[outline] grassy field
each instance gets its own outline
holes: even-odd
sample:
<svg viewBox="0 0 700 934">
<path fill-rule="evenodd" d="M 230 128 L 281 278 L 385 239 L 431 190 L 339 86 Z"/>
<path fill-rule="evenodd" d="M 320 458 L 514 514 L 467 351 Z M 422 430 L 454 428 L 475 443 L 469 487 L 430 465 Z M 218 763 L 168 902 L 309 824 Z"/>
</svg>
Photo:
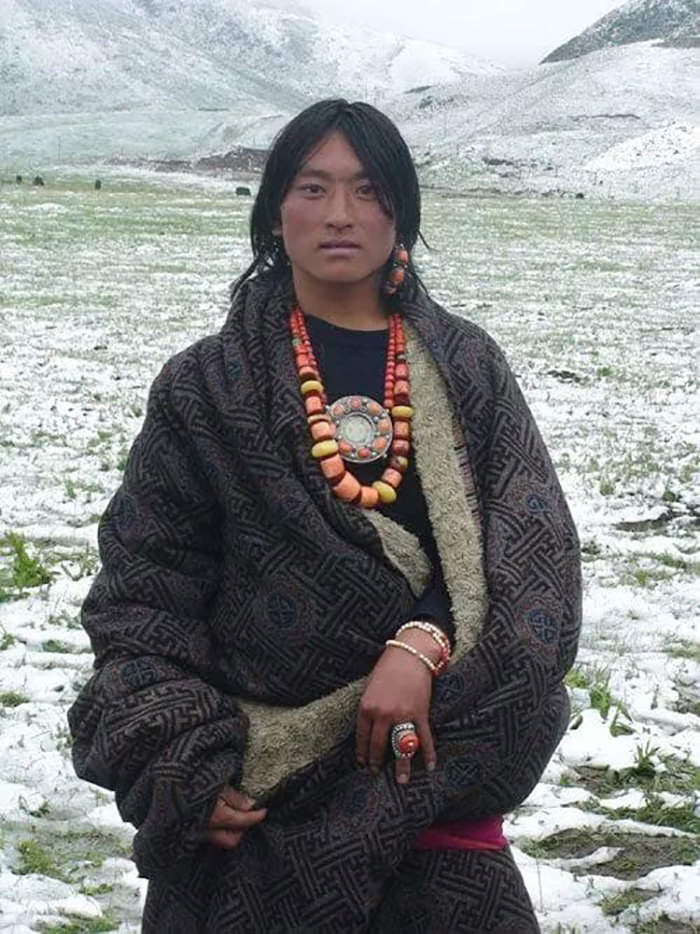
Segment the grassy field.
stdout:
<svg viewBox="0 0 700 934">
<path fill-rule="evenodd" d="M 563 199 L 449 198 L 426 191 L 423 230 L 430 247 L 416 251 L 424 281 L 437 300 L 488 329 L 506 351 L 554 457 L 582 538 L 586 573 L 585 624 L 579 661 L 569 677 L 574 713 L 571 730 L 533 796 L 509 821 L 508 828 L 545 932 L 691 933 L 700 929 L 700 585 L 700 458 L 698 340 L 700 209 L 692 206 Z M 79 606 L 97 566 L 95 523 L 118 484 L 129 446 L 141 424 L 148 386 L 168 356 L 223 324 L 228 284 L 248 263 L 247 220 L 251 202 L 220 181 L 106 173 L 99 193 L 85 175 L 66 176 L 43 187 L 0 186 L 0 620 L 0 931 L 64 934 L 137 930 L 142 888 L 128 860 L 129 829 L 121 826 L 109 793 L 80 783 L 72 774 L 64 711 L 91 670 L 90 648 L 78 620 Z"/>
</svg>

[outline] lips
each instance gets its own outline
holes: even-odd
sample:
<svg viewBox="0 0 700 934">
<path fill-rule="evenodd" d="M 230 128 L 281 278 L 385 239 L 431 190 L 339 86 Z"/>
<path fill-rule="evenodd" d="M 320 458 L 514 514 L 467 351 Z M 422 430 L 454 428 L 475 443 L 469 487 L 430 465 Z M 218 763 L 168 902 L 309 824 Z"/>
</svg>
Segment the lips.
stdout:
<svg viewBox="0 0 700 934">
<path fill-rule="evenodd" d="M 334 240 L 321 243 L 320 248 L 324 250 L 356 249 L 359 249 L 359 244 L 355 242 L 346 240 Z"/>
</svg>

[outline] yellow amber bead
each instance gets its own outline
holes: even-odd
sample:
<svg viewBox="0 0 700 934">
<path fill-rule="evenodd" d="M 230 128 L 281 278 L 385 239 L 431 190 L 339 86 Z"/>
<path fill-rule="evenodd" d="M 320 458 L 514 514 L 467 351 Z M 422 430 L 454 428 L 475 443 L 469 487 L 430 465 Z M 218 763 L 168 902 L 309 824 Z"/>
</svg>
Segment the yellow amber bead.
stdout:
<svg viewBox="0 0 700 934">
<path fill-rule="evenodd" d="M 323 440 L 313 445 L 311 452 L 313 457 L 319 459 L 338 453 L 338 443 L 334 440 Z"/>
<path fill-rule="evenodd" d="M 380 480 L 375 482 L 371 485 L 378 493 L 382 503 L 385 504 L 390 504 L 396 501 L 397 497 L 396 491 L 389 484 Z"/>
<path fill-rule="evenodd" d="M 407 419 L 411 419 L 414 413 L 413 407 L 404 405 L 396 405 L 391 410 L 391 415 L 396 418 Z"/>
<path fill-rule="evenodd" d="M 322 384 L 317 380 L 307 380 L 301 384 L 300 388 L 303 395 L 306 395 L 311 392 L 316 392 L 321 393 L 323 389 Z"/>
</svg>

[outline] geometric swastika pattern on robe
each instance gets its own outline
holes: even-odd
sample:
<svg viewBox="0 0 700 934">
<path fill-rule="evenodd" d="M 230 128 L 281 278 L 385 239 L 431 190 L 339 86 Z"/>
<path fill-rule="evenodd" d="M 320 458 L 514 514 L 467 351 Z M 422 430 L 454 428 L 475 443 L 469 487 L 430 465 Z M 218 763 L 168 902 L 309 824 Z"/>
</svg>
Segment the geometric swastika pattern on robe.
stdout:
<svg viewBox="0 0 700 934">
<path fill-rule="evenodd" d="M 369 672 L 387 640 L 409 616 L 415 601 L 405 578 L 384 556 L 379 535 L 361 511 L 334 496 L 311 455 L 288 331 L 289 286 L 260 281 L 243 286 L 222 329 L 171 358 L 153 384 L 143 427 L 129 454 L 122 485 L 99 523 L 102 567 L 85 602 L 82 619 L 96 654 L 96 669 L 69 712 L 75 770 L 86 779 L 114 789 L 122 817 L 138 827 L 133 850 L 140 873 L 150 879 L 143 934 L 223 934 L 227 932 L 391 932 L 397 917 L 412 917 L 429 931 L 439 917 L 439 930 L 526 934 L 537 929 L 507 854 L 438 856 L 411 852 L 415 835 L 441 818 L 466 820 L 512 809 L 533 789 L 566 726 L 568 705 L 562 680 L 575 655 L 580 621 L 580 572 L 577 536 L 547 451 L 502 353 L 484 331 L 424 298 L 403 305 L 403 314 L 435 359 L 464 440 L 459 463 L 471 467 L 479 505 L 489 607 L 482 634 L 436 690 L 431 708 L 440 765 L 432 776 L 417 767 L 408 787 L 396 786 L 389 757 L 376 779 L 355 766 L 352 735 L 282 781 L 268 796 L 269 817 L 234 852 L 217 852 L 203 843 L 203 832 L 221 786 L 241 782 L 248 726 L 237 696 L 294 706 L 324 695 Z M 415 880 L 414 892 L 389 889 L 399 877 Z M 376 920 L 390 903 L 392 920 Z M 429 887 L 436 878 L 444 901 Z"/>
</svg>

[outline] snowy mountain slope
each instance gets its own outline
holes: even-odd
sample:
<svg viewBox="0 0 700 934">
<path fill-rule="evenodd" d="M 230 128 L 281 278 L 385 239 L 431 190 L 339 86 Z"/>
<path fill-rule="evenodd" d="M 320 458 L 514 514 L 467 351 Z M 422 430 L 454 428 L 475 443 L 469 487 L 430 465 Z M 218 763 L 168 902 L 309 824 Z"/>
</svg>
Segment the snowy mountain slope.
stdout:
<svg viewBox="0 0 700 934">
<path fill-rule="evenodd" d="M 105 0 L 98 9 L 90 0 L 30 0 L 5 0 L 0 26 L 4 36 L 0 78 L 2 112 L 20 114 L 136 109 L 147 106 L 175 106 L 197 108 L 226 108 L 234 104 L 243 113 L 252 113 L 261 106 L 296 106 L 304 96 L 267 76 L 273 73 L 235 66 L 192 43 L 186 30 L 152 28 L 151 16 L 126 0 Z"/>
<path fill-rule="evenodd" d="M 402 95 L 394 110 L 423 166 L 423 177 L 438 184 L 491 186 L 514 188 L 587 187 L 583 166 L 624 142 L 678 125 L 690 128 L 700 125 L 698 56 L 694 49 L 668 49 L 649 42 L 604 49 L 577 59 L 486 79 L 472 78 L 418 94 Z M 658 172 L 664 172 L 672 189 L 694 178 L 690 190 L 700 197 L 700 172 L 692 166 L 696 160 L 693 147 L 658 145 Z M 679 174 L 669 169 L 668 157 L 679 166 Z"/>
<path fill-rule="evenodd" d="M 463 87 L 466 109 L 453 123 L 460 137 L 488 133 L 503 135 L 571 129 L 584 122 L 595 133 L 596 127 L 620 121 L 638 122 L 650 126 L 672 119 L 697 116 L 700 75 L 696 53 L 692 50 L 670 50 L 656 48 L 651 42 L 596 52 L 586 58 L 507 75 L 488 81 L 488 106 L 474 94 L 474 89 L 487 87 L 485 81 L 478 85 L 473 81 L 451 85 L 442 91 L 448 101 Z M 440 111 L 440 102 L 426 106 L 418 102 L 418 110 L 423 114 Z"/>
<path fill-rule="evenodd" d="M 694 51 L 661 49 L 650 43 L 600 51 L 581 59 L 483 79 L 472 79 L 429 90 L 421 95 L 405 95 L 397 102 L 395 112 L 414 140 L 426 143 L 437 138 L 443 146 L 486 136 L 507 136 L 555 131 L 576 131 L 583 126 L 593 135 L 613 127 L 647 128 L 680 119 L 692 120 L 700 116 L 698 108 L 699 71 Z"/>
<path fill-rule="evenodd" d="M 322 24 L 294 12 L 233 0 L 102 0 L 98 7 L 93 0 L 3 0 L 0 16 L 0 114 L 19 114 L 96 111 L 168 106 L 185 108 L 236 109 L 241 115 L 258 113 L 261 107 L 274 110 L 294 110 L 311 98 L 337 93 L 371 98 L 399 92 L 418 84 L 452 81 L 474 70 L 498 71 L 461 53 L 432 44 L 363 31 L 354 32 Z"/>
<path fill-rule="evenodd" d="M 575 58 L 612 45 L 620 45 L 655 39 L 664 39 L 672 42 L 700 36 L 700 0 L 631 0 L 629 2 L 607 14 L 581 33 L 553 51 L 544 59 L 545 63 L 561 61 Z"/>
</svg>

